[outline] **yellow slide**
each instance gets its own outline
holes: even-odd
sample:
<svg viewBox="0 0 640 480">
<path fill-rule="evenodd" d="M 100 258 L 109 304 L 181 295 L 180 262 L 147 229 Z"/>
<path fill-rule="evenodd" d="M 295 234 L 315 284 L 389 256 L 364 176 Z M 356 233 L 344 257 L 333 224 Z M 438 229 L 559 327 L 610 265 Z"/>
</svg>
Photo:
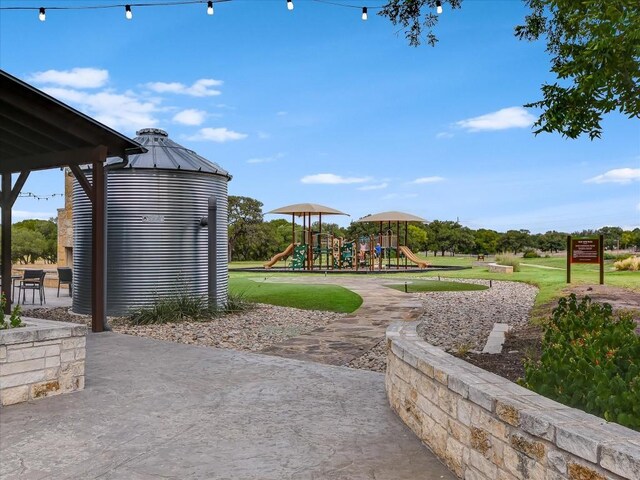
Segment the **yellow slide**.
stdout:
<svg viewBox="0 0 640 480">
<path fill-rule="evenodd" d="M 267 262 L 264 265 L 265 268 L 270 268 L 279 261 L 291 255 L 293 252 L 295 244 L 293 243 L 292 243 L 282 252 L 275 255 Z"/>
<path fill-rule="evenodd" d="M 408 247 L 404 246 L 400 246 L 399 251 L 408 259 L 412 262 L 418 265 L 419 268 L 426 268 L 430 265 L 429 264 L 423 260 L 422 260 L 415 255 Z"/>
</svg>

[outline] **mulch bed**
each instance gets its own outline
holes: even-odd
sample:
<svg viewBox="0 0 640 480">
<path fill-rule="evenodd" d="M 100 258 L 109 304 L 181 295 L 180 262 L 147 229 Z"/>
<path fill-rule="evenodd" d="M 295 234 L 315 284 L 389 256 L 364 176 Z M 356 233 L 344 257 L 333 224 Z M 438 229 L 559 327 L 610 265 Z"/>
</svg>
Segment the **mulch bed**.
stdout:
<svg viewBox="0 0 640 480">
<path fill-rule="evenodd" d="M 541 354 L 541 341 L 542 331 L 540 327 L 532 325 L 513 330 L 507 333 L 503 349 L 501 354 L 464 353 L 466 354 L 457 355 L 462 359 L 472 364 L 501 376 L 511 381 L 515 382 L 519 379 L 524 377 L 524 359 L 539 359 Z"/>
</svg>

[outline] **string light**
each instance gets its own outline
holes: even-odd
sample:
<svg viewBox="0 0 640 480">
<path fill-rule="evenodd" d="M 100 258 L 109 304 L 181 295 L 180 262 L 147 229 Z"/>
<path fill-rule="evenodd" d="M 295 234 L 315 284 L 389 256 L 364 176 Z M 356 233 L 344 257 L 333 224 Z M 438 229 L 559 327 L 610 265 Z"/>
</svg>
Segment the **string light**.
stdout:
<svg viewBox="0 0 640 480">
<path fill-rule="evenodd" d="M 61 193 L 57 193 L 46 195 L 40 195 L 30 192 L 21 192 L 18 197 L 27 198 L 32 198 L 38 200 L 49 200 L 56 197 L 62 197 L 65 195 Z"/>
<path fill-rule="evenodd" d="M 443 9 L 442 5 L 441 0 L 437 0 L 436 3 L 436 10 L 438 14 L 442 14 L 443 13 Z"/>
<path fill-rule="evenodd" d="M 163 7 L 187 5 L 206 4 L 208 15 L 214 15 L 214 4 L 233 1 L 235 0 L 159 0 L 153 1 L 145 0 L 144 2 L 125 4 L 119 3 L 115 3 L 107 4 L 89 4 L 82 5 L 74 4 L 63 6 L 46 6 L 42 7 L 30 6 L 2 6 L 0 2 L 0 11 L 9 10 L 16 10 L 34 11 L 38 12 L 38 17 L 40 21 L 45 21 L 46 17 L 46 10 L 93 10 L 118 9 L 125 8 L 125 17 L 129 20 L 133 19 L 132 7 L 140 8 L 157 7 Z M 355 4 L 343 3 L 344 0 L 308 0 L 311 2 L 338 7 L 357 9 L 361 11 L 363 20 L 368 20 L 368 10 L 380 10 L 384 8 L 384 5 L 377 5 L 365 7 Z M 294 5 L 293 0 L 287 0 L 287 9 L 291 11 L 294 10 Z M 441 13 L 441 1 L 438 0 L 436 4 L 438 12 Z M 379 0 L 381 3 L 385 0 Z"/>
</svg>

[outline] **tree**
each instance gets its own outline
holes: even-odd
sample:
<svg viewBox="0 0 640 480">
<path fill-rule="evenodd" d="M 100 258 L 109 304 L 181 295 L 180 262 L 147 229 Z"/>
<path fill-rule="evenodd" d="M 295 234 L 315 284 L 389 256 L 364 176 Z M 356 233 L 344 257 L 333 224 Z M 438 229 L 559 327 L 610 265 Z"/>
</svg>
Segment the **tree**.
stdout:
<svg viewBox="0 0 640 480">
<path fill-rule="evenodd" d="M 229 258 L 232 260 L 235 246 L 243 237 L 247 236 L 256 225 L 261 224 L 263 220 L 262 209 L 263 203 L 250 197 L 238 196 L 229 196 L 228 199 L 229 204 L 228 209 L 228 238 Z"/>
<path fill-rule="evenodd" d="M 548 231 L 538 237 L 538 248 L 544 252 L 557 252 L 566 248 L 566 240 L 567 234 L 554 231 Z"/>
<path fill-rule="evenodd" d="M 612 227 L 606 226 L 598 229 L 598 234 L 602 234 L 604 237 L 604 248 L 611 250 L 617 249 L 619 248 L 622 235 L 623 231 L 621 227 Z"/>
<path fill-rule="evenodd" d="M 488 255 L 497 253 L 498 249 L 498 243 L 502 235 L 496 231 L 489 229 L 479 229 L 474 233 L 475 249 L 475 254 L 484 254 Z"/>
<path fill-rule="evenodd" d="M 547 51 L 552 57 L 552 72 L 556 74 L 560 83 L 542 85 L 542 99 L 524 106 L 541 108 L 543 112 L 534 125 L 534 133 L 557 132 L 571 139 L 587 133 L 591 139 L 600 138 L 602 115 L 616 110 L 632 118 L 640 118 L 640 9 L 636 0 L 523 0 L 530 10 L 523 25 L 515 26 L 515 34 L 519 39 L 533 41 L 544 37 Z M 437 23 L 436 0 L 390 0 L 379 14 L 388 18 L 393 24 L 402 26 L 410 45 L 417 46 L 425 41 L 433 47 L 438 41 L 432 30 Z M 461 0 L 442 0 L 442 4 L 449 3 L 453 9 L 461 7 Z"/>
<path fill-rule="evenodd" d="M 30 219 L 15 223 L 13 226 L 16 229 L 24 229 L 39 233 L 43 238 L 38 237 L 38 245 L 31 250 L 34 255 L 37 250 L 37 255 L 31 258 L 31 262 L 41 258 L 50 263 L 55 263 L 57 259 L 57 222 L 53 218 L 48 220 L 34 219 Z"/>
<path fill-rule="evenodd" d="M 12 229 L 12 253 L 11 251 L 12 262 L 18 262 L 22 264 L 27 264 L 32 263 L 39 258 L 42 258 L 47 244 L 45 237 L 38 231 L 23 227 L 17 227 L 15 224 Z"/>
<path fill-rule="evenodd" d="M 426 230 L 418 226 L 414 225 L 408 225 L 407 235 L 408 247 L 413 251 L 417 252 L 427 249 L 427 234 Z"/>
<path fill-rule="evenodd" d="M 522 251 L 527 247 L 531 246 L 530 230 L 510 230 L 505 233 L 500 240 L 499 245 L 500 250 L 505 252 L 510 251 L 516 254 Z"/>
</svg>

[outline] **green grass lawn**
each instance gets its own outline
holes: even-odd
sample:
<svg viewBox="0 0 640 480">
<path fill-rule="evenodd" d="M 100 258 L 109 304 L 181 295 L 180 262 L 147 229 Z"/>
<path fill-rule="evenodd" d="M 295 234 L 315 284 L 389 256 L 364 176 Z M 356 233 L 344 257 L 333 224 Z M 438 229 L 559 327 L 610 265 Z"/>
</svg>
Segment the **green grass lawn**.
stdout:
<svg viewBox="0 0 640 480">
<path fill-rule="evenodd" d="M 241 296 L 248 301 L 311 310 L 320 310 L 344 313 L 351 313 L 362 305 L 362 298 L 355 293 L 343 287 L 331 285 L 307 285 L 299 283 L 270 283 L 262 281 L 256 281 L 254 274 L 230 273 L 229 288 L 230 293 Z M 246 278 L 251 274 L 254 278 Z"/>
<path fill-rule="evenodd" d="M 404 273 L 392 276 L 385 275 L 384 278 L 398 280 L 399 288 L 404 292 L 404 278 L 412 280 L 437 276 L 444 278 L 462 278 L 494 280 L 519 281 L 537 286 L 539 290 L 535 303 L 537 307 L 551 302 L 565 294 L 566 284 L 566 257 L 558 257 L 521 259 L 521 271 L 513 274 L 503 274 L 489 273 L 486 267 L 477 267 L 456 271 L 439 271 L 424 273 Z M 606 260 L 605 265 L 605 284 L 640 292 L 640 272 L 616 271 L 613 267 L 613 260 Z M 321 294 L 322 290 L 319 286 L 307 286 L 295 294 L 299 299 L 290 301 L 320 305 L 320 309 L 340 311 L 352 311 L 343 306 L 332 308 L 333 302 L 343 302 L 338 297 L 334 300 L 332 296 Z M 599 282 L 599 265 L 572 265 L 572 285 L 593 285 Z M 442 265 L 471 267 L 476 257 L 465 256 L 425 257 L 433 266 Z M 280 305 L 288 305 L 286 295 L 266 296 L 254 287 L 251 296 L 255 295 L 263 301 Z M 230 268 L 238 267 L 261 266 L 263 262 L 235 262 L 230 264 Z M 235 287 L 233 285 L 242 273 L 231 273 L 232 292 Z M 302 297 L 305 290 L 311 297 L 307 303 Z M 283 284 L 270 284 L 269 288 L 282 288 Z M 269 275 L 290 275 L 286 273 L 270 273 Z M 495 257 L 487 257 L 487 261 L 495 261 Z M 554 267 L 551 269 L 539 268 L 535 266 Z M 300 308 L 317 308 L 301 306 Z M 302 287 L 297 283 L 295 287 Z"/>
<path fill-rule="evenodd" d="M 441 281 L 427 280 L 413 280 L 406 283 L 407 293 L 428 292 L 455 291 L 465 291 L 484 290 L 490 288 L 487 286 L 468 283 Z M 401 283 L 402 284 L 386 285 L 389 287 L 404 292 L 405 290 L 405 284 Z"/>
</svg>

